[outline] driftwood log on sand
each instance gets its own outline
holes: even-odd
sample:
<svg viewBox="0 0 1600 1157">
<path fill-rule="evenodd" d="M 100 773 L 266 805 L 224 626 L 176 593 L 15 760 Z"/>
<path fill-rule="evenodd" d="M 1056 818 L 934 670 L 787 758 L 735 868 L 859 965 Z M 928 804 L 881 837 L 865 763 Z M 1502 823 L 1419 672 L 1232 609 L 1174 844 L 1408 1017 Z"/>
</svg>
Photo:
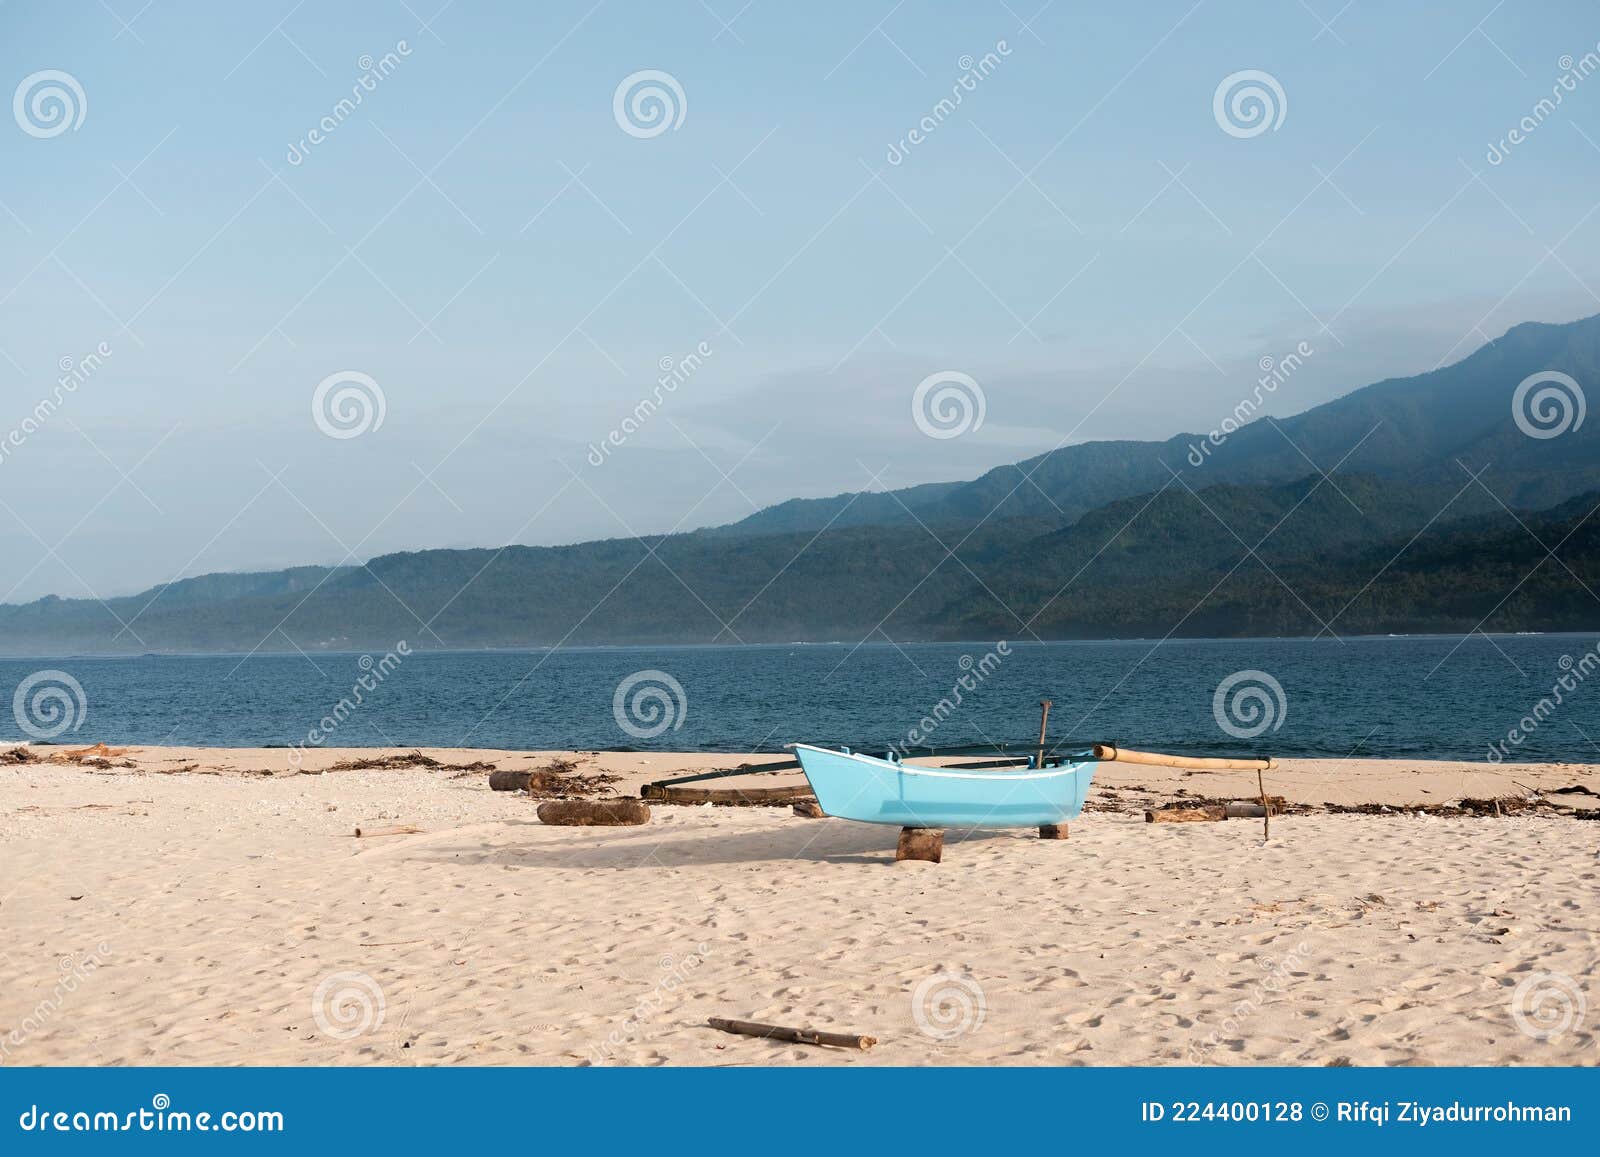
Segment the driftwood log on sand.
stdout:
<svg viewBox="0 0 1600 1157">
<path fill-rule="evenodd" d="M 1237 801 L 1218 804 L 1194 805 L 1170 804 L 1158 809 L 1146 810 L 1145 815 L 1146 822 L 1179 823 L 1218 821 L 1235 818 L 1265 818 L 1270 814 L 1282 814 L 1286 810 L 1284 797 L 1263 797 L 1266 802 Z"/>
<path fill-rule="evenodd" d="M 871 1036 L 778 1026 L 746 1021 L 720 1018 L 709 1018 L 709 1026 L 724 1032 L 786 1042 L 864 1051 L 874 1046 L 878 1040 Z"/>
<path fill-rule="evenodd" d="M 368 828 L 356 827 L 353 834 L 357 838 L 367 838 L 392 835 L 409 834 L 419 834 L 424 830 L 415 825 L 406 824 L 374 828 Z"/>
<path fill-rule="evenodd" d="M 543 803 L 537 809 L 537 817 L 544 824 L 556 826 L 636 826 L 648 823 L 651 817 L 649 806 L 637 798 L 622 798 L 614 800 L 599 801 L 581 800 L 554 800 Z"/>
<path fill-rule="evenodd" d="M 1193 807 L 1167 807 L 1145 811 L 1145 819 L 1147 823 L 1178 823 L 1213 822 L 1226 820 L 1228 816 L 1226 807 L 1221 805 Z"/>
</svg>

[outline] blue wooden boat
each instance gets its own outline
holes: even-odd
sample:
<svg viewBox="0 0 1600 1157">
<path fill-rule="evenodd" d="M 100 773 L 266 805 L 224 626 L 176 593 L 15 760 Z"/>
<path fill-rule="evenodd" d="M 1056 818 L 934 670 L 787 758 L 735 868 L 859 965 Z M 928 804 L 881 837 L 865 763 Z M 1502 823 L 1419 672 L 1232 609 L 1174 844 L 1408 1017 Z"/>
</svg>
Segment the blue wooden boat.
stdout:
<svg viewBox="0 0 1600 1157">
<path fill-rule="evenodd" d="M 1080 814 L 1098 763 L 1088 752 L 1055 762 L 1011 761 L 1011 768 L 939 768 L 903 763 L 896 756 L 878 757 L 798 743 L 793 746 L 821 809 L 829 816 L 903 827 L 940 829 L 950 827 L 1021 827 L 1065 824 Z"/>
</svg>

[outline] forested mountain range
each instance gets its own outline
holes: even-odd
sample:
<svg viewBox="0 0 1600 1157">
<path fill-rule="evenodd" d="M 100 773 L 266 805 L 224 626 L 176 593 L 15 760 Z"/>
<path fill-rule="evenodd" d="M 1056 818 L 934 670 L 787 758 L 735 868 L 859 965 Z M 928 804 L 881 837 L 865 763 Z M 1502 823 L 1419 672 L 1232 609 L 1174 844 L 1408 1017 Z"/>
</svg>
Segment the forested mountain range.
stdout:
<svg viewBox="0 0 1600 1157">
<path fill-rule="evenodd" d="M 1288 419 L 1255 419 L 1217 439 L 1193 432 L 1162 442 L 1100 442 L 1069 446 L 959 482 L 781 503 L 728 526 L 675 535 L 542 547 L 425 551 L 379 556 L 360 566 L 198 577 L 114 601 L 51 598 L 0 608 L 0 652 L 15 654 L 316 648 L 447 647 L 864 639 L 1135 637 L 1499 630 L 1586 630 L 1600 625 L 1600 423 L 1580 422 L 1583 388 L 1600 382 L 1600 317 L 1564 325 L 1522 324 L 1458 363 L 1413 378 L 1385 380 Z M 1540 438 L 1564 413 L 1525 390 L 1521 424 L 1512 409 L 1521 382 L 1554 370 L 1580 385 L 1564 412 L 1565 432 Z"/>
</svg>

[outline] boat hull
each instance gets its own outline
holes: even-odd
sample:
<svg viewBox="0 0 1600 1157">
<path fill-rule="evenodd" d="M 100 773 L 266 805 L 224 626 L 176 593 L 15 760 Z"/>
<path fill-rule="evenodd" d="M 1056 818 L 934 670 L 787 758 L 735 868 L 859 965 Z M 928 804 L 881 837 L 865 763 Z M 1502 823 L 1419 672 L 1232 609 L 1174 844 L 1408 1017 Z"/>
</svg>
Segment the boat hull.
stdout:
<svg viewBox="0 0 1600 1157">
<path fill-rule="evenodd" d="M 1094 761 L 1061 764 L 1041 770 L 969 771 L 923 767 L 801 744 L 794 745 L 803 770 L 825 814 L 841 818 L 907 827 L 1020 827 L 1062 823 L 1079 816 L 1097 765 Z"/>
</svg>

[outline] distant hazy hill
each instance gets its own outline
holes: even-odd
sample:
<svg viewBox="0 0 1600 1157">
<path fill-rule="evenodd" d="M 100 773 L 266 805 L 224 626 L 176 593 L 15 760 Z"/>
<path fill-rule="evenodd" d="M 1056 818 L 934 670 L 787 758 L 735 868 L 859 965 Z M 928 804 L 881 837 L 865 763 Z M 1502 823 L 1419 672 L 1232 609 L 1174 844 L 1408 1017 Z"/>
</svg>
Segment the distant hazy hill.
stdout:
<svg viewBox="0 0 1600 1157">
<path fill-rule="evenodd" d="M 1509 505 L 1544 506 L 1600 486 L 1600 419 L 1548 441 L 1527 437 L 1512 423 L 1512 391 L 1527 376 L 1549 369 L 1567 373 L 1594 391 L 1600 388 L 1600 317 L 1562 325 L 1523 323 L 1454 365 L 1413 377 L 1381 381 L 1289 419 L 1252 422 L 1209 451 L 1199 468 L 1190 463 L 1190 450 L 1205 434 L 1180 434 L 1165 442 L 1093 442 L 1070 446 L 993 470 L 966 484 L 913 487 L 894 493 L 789 501 L 754 514 L 724 531 L 747 532 L 816 530 L 848 504 L 841 521 L 856 525 L 914 523 L 907 507 L 928 524 L 970 521 L 985 517 L 1078 516 L 1113 500 L 1156 490 L 1177 470 L 1196 488 L 1221 482 L 1280 483 L 1300 477 L 1316 466 L 1328 471 L 1360 443 L 1341 469 L 1416 484 L 1460 484 L 1465 478 L 1458 461 L 1474 468 L 1493 462 L 1496 491 Z"/>
<path fill-rule="evenodd" d="M 56 599 L 0 608 L 0 649 L 7 653 L 389 647 L 403 637 L 415 647 L 859 639 L 880 629 L 894 639 L 1199 635 L 1573 629 L 1600 626 L 1600 517 L 1588 517 L 1600 498 L 1600 421 L 1547 440 L 1529 437 L 1512 421 L 1512 392 L 1527 375 L 1551 369 L 1600 385 L 1600 318 L 1563 326 L 1521 325 L 1456 365 L 1414 378 L 1381 382 L 1289 420 L 1247 424 L 1193 467 L 1188 434 L 1164 443 L 1091 443 L 994 470 L 975 481 L 776 505 L 732 526 L 667 537 L 600 541 L 564 547 L 428 551 L 381 556 L 360 567 L 203 576 L 109 603 Z M 1350 455 L 1332 482 L 1312 473 L 1307 458 L 1328 469 Z M 1484 469 L 1481 487 L 1463 469 Z"/>
</svg>

